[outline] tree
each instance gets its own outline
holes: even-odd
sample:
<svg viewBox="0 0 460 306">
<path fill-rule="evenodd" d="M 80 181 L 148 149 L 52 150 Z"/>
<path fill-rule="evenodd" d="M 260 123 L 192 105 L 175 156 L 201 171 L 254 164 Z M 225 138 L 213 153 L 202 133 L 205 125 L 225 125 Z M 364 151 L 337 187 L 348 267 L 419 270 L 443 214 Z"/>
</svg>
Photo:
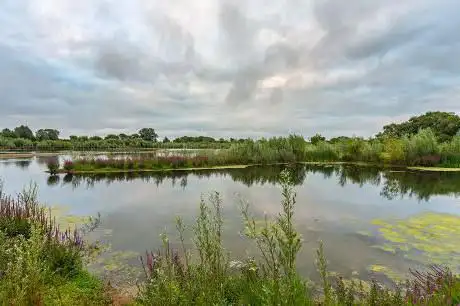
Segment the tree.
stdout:
<svg viewBox="0 0 460 306">
<path fill-rule="evenodd" d="M 4 128 L 0 134 L 2 136 L 8 138 L 15 138 L 17 137 L 15 133 L 11 130 L 7 128 L 5 128 L 5 130 Z"/>
<path fill-rule="evenodd" d="M 378 138 L 387 137 L 399 138 L 405 136 L 409 136 L 417 134 L 421 129 L 431 129 L 440 142 L 450 141 L 460 130 L 460 117 L 454 113 L 448 112 L 438 112 L 427 112 L 426 114 L 412 117 L 407 121 L 398 124 L 394 123 L 383 126 L 383 131 L 377 135 Z"/>
<path fill-rule="evenodd" d="M 105 136 L 105 140 L 112 139 L 119 140 L 119 136 L 112 134 L 108 134 L 110 135 Z"/>
<path fill-rule="evenodd" d="M 163 142 L 164 143 L 168 143 L 171 141 L 166 137 L 164 137 Z"/>
<path fill-rule="evenodd" d="M 157 140 L 158 136 L 153 128 L 142 128 L 138 133 L 140 137 L 141 138 L 146 141 L 153 141 L 155 142 Z"/>
<path fill-rule="evenodd" d="M 317 133 L 317 134 L 313 136 L 310 138 L 310 142 L 314 145 L 319 144 L 317 143 L 322 142 L 326 140 L 326 138 L 321 135 Z"/>
<path fill-rule="evenodd" d="M 118 135 L 119 139 L 124 140 L 129 138 L 129 136 L 123 133 L 122 133 Z"/>
<path fill-rule="evenodd" d="M 69 139 L 72 141 L 78 141 L 78 136 L 72 135 L 68 137 L 70 138 Z"/>
<path fill-rule="evenodd" d="M 330 143 L 335 144 L 335 143 L 348 141 L 352 138 L 345 136 L 337 136 L 339 137 L 334 137 L 329 140 Z"/>
<path fill-rule="evenodd" d="M 60 132 L 58 130 L 54 129 L 40 129 L 36 132 L 36 136 L 37 140 L 41 141 L 46 140 L 58 140 Z"/>
<path fill-rule="evenodd" d="M 89 138 L 90 140 L 95 141 L 101 141 L 102 139 L 102 137 L 98 136 L 93 136 Z"/>
<path fill-rule="evenodd" d="M 34 134 L 31 129 L 27 126 L 22 125 L 18 127 L 17 126 L 14 130 L 14 135 L 15 133 L 16 137 L 21 138 L 32 140 L 35 138 L 34 135 Z"/>
</svg>

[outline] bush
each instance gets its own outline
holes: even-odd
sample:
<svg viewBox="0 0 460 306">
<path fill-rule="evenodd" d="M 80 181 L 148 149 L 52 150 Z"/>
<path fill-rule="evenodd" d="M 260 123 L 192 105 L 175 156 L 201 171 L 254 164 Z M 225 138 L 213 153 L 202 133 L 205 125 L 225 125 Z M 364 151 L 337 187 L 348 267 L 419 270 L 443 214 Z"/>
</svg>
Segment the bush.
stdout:
<svg viewBox="0 0 460 306">
<path fill-rule="evenodd" d="M 0 217 L 0 231 L 4 233 L 8 238 L 13 238 L 18 236 L 22 236 L 26 239 L 29 239 L 31 234 L 31 224 L 29 220 L 15 217 L 4 216 L 6 217 Z"/>
<path fill-rule="evenodd" d="M 42 260 L 48 263 L 50 271 L 53 271 L 59 275 L 66 278 L 71 278 L 77 275 L 82 272 L 83 268 L 82 250 L 80 247 L 66 241 L 62 242 L 58 242 L 51 240 L 46 242 L 46 246 L 42 255 Z"/>
<path fill-rule="evenodd" d="M 0 301 L 6 305 L 52 305 L 56 304 L 65 305 L 108 305 L 110 301 L 103 294 L 102 283 L 83 270 L 83 261 L 88 252 L 92 250 L 92 246 L 82 242 L 81 233 L 91 230 L 96 222 L 84 227 L 82 232 L 60 231 L 56 223 L 45 213 L 45 209 L 37 204 L 36 195 L 36 186 L 24 191 L 15 199 L 3 195 L 0 184 Z"/>
<path fill-rule="evenodd" d="M 57 160 L 53 158 L 50 158 L 47 162 L 47 167 L 50 174 L 56 174 L 58 172 L 59 168 L 59 164 Z"/>
</svg>

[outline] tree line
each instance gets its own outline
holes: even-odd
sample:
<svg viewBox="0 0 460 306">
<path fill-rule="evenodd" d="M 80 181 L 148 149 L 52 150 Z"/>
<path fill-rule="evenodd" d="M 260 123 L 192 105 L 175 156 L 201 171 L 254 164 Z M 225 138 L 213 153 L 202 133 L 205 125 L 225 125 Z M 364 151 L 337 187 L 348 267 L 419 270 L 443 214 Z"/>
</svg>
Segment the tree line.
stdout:
<svg viewBox="0 0 460 306">
<path fill-rule="evenodd" d="M 110 149 L 131 147 L 136 148 L 165 147 L 180 148 L 184 144 L 190 144 L 197 148 L 224 148 L 233 143 L 244 143 L 250 139 L 241 138 L 217 139 L 207 136 L 182 136 L 171 140 L 167 137 L 160 139 L 154 128 L 142 128 L 136 133 L 128 135 L 123 133 L 117 134 L 109 134 L 103 137 L 99 136 L 83 136 L 71 135 L 68 140 L 60 138 L 60 130 L 47 128 L 39 129 L 34 133 L 26 124 L 11 129 L 5 128 L 0 133 L 0 148 L 23 148 L 46 149 Z M 403 123 L 392 123 L 384 126 L 382 131 L 366 141 L 378 141 L 382 142 L 386 139 L 400 139 L 413 136 L 422 130 L 430 129 L 440 144 L 451 141 L 453 137 L 460 134 L 460 117 L 454 113 L 436 111 L 413 117 Z M 364 141 L 364 138 L 356 137 L 341 136 L 328 139 L 320 134 L 316 134 L 305 141 L 315 145 L 325 143 L 334 144 L 347 142 L 358 139 Z"/>
</svg>

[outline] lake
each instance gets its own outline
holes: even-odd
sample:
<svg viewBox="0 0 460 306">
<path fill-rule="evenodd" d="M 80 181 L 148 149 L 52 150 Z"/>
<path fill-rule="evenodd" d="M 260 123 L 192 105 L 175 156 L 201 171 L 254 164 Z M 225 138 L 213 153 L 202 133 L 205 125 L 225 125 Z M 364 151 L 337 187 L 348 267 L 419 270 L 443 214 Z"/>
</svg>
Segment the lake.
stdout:
<svg viewBox="0 0 460 306">
<path fill-rule="evenodd" d="M 460 173 L 421 172 L 348 165 L 299 165 L 289 167 L 297 195 L 295 214 L 296 225 L 304 241 L 298 264 L 301 273 L 313 279 L 318 277 L 314 264 L 318 240 L 323 240 L 331 271 L 350 277 L 366 279 L 373 275 L 383 280 L 396 280 L 407 275 L 409 268 L 419 268 L 431 263 L 443 263 L 460 272 L 460 207 Z M 160 234 L 164 232 L 171 236 L 172 246 L 177 246 L 174 218 L 181 215 L 187 224 L 193 223 L 201 196 L 217 191 L 222 196 L 224 221 L 224 243 L 234 260 L 256 255 L 254 245 L 241 234 L 243 228 L 239 203 L 243 200 L 251 203 L 251 211 L 258 220 L 263 220 L 264 214 L 276 215 L 280 209 L 281 196 L 278 176 L 284 167 L 279 166 L 211 171 L 182 172 L 79 176 L 65 175 L 50 177 L 45 171 L 48 157 L 35 157 L 28 159 L 0 159 L 0 177 L 4 182 L 4 192 L 14 195 L 30 182 L 35 182 L 39 188 L 39 198 L 41 202 L 73 216 L 87 216 L 101 214 L 101 225 L 90 238 L 103 241 L 109 249 L 94 265 L 96 270 L 108 274 L 134 280 L 140 268 L 138 256 L 147 250 L 155 250 L 161 246 Z M 61 161 L 67 156 L 58 156 Z"/>
</svg>

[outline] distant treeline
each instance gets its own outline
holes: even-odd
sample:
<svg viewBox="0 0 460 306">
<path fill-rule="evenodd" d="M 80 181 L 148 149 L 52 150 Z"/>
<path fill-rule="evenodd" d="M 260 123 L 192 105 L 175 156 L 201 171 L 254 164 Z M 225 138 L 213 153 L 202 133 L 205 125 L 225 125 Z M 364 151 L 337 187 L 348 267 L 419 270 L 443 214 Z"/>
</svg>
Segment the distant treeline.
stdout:
<svg viewBox="0 0 460 306">
<path fill-rule="evenodd" d="M 154 129 L 150 128 L 143 128 L 137 133 L 129 135 L 123 133 L 119 134 L 109 134 L 104 137 L 98 136 L 80 136 L 72 135 L 67 139 L 63 139 L 59 137 L 61 131 L 54 129 L 39 129 L 34 133 L 28 126 L 22 125 L 12 129 L 5 128 L 0 133 L 0 150 L 37 150 L 44 151 L 67 150 L 106 150 L 127 149 L 131 148 L 136 149 L 165 148 L 208 148 L 212 149 L 229 147 L 230 143 L 247 141 L 244 139 L 236 139 L 232 138 L 228 139 L 217 139 L 206 136 L 185 136 L 176 138 L 172 140 L 166 137 L 160 140 Z"/>
<path fill-rule="evenodd" d="M 356 160 L 358 155 L 369 155 L 371 151 L 380 155 L 376 158 L 367 156 L 364 160 L 380 161 L 404 159 L 413 148 L 404 147 L 404 143 L 424 130 L 424 134 L 415 141 L 427 141 L 427 137 L 434 141 L 431 146 L 436 145 L 437 149 L 426 147 L 425 151 L 429 151 L 434 154 L 440 153 L 440 145 L 448 146 L 459 134 L 460 128 L 460 117 L 454 113 L 442 112 L 429 112 L 423 115 L 412 117 L 407 121 L 400 123 L 394 123 L 384 126 L 382 132 L 368 139 L 357 137 L 341 136 L 328 139 L 319 134 L 307 139 L 301 137 L 305 144 L 317 146 L 315 153 L 311 153 L 311 158 L 339 160 Z M 63 150 L 104 150 L 164 148 L 195 148 L 226 149 L 232 146 L 258 143 L 262 145 L 269 140 L 262 138 L 258 140 L 230 138 L 226 139 L 222 138 L 218 139 L 207 136 L 183 136 L 171 140 L 166 137 L 160 139 L 154 128 L 143 128 L 133 135 L 122 134 L 109 134 L 104 137 L 96 136 L 81 136 L 73 135 L 66 139 L 61 139 L 59 130 L 46 128 L 38 130 L 34 133 L 28 126 L 21 125 L 13 129 L 4 128 L 0 133 L 0 150 L 40 150 L 44 151 Z M 279 141 L 279 137 L 270 140 Z M 386 146 L 384 150 L 379 146 Z"/>
</svg>

